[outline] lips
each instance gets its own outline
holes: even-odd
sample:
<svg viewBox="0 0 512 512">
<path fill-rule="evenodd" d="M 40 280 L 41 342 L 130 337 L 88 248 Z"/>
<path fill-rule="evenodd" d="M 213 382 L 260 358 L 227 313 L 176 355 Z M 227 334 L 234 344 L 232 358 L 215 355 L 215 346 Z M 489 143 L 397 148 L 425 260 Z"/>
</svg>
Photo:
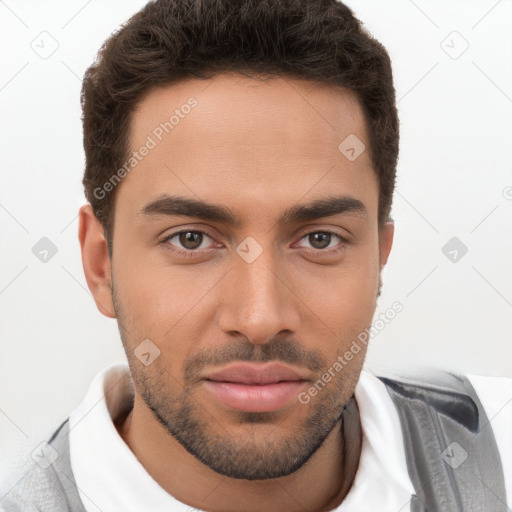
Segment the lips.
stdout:
<svg viewBox="0 0 512 512">
<path fill-rule="evenodd" d="M 248 363 L 237 363 L 223 370 L 209 374 L 205 378 L 209 380 L 216 381 L 229 382 L 243 384 L 254 384 L 263 385 L 276 383 L 282 381 L 293 381 L 306 380 L 306 377 L 295 370 L 278 363 L 274 363 L 262 365 L 256 365 Z"/>
<path fill-rule="evenodd" d="M 250 412 L 260 412 L 277 410 L 289 403 L 295 398 L 308 380 L 305 373 L 278 363 L 272 363 L 255 365 L 248 363 L 237 363 L 226 368 L 206 375 L 203 379 L 204 386 L 215 398 L 230 408 Z"/>
</svg>

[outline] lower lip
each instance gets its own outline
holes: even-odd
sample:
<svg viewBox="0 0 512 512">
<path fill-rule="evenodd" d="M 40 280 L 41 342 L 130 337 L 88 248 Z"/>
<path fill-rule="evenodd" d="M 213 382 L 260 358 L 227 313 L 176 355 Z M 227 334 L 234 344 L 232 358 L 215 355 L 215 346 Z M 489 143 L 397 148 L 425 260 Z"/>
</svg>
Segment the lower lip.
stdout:
<svg viewBox="0 0 512 512">
<path fill-rule="evenodd" d="M 285 381 L 263 385 L 251 385 L 227 382 L 204 380 L 205 385 L 210 392 L 219 400 L 231 408 L 248 412 L 264 412 L 277 410 L 296 398 L 300 390 L 304 385 L 306 381 Z"/>
</svg>

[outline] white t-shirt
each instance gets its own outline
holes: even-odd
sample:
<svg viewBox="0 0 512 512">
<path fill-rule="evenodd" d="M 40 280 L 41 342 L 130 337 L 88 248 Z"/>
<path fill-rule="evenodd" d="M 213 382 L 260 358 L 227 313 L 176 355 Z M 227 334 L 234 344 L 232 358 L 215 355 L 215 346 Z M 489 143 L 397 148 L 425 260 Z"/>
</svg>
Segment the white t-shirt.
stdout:
<svg viewBox="0 0 512 512">
<path fill-rule="evenodd" d="M 109 367 L 95 377 L 82 403 L 71 413 L 69 421 L 69 435 L 71 464 L 81 499 L 88 512 L 191 512 L 194 508 L 177 500 L 160 486 L 145 469 L 118 433 L 113 421 L 124 408 L 131 392 L 128 364 L 120 363 Z M 352 487 L 340 506 L 334 510 L 340 512 L 409 512 L 411 496 L 414 489 L 408 473 L 400 423 L 396 409 L 384 384 L 369 372 L 363 371 L 355 390 L 355 396 L 359 409 L 363 436 L 359 466 Z M 490 421 L 502 459 L 508 503 L 512 505 L 512 378 L 467 375 L 478 394 Z"/>
</svg>

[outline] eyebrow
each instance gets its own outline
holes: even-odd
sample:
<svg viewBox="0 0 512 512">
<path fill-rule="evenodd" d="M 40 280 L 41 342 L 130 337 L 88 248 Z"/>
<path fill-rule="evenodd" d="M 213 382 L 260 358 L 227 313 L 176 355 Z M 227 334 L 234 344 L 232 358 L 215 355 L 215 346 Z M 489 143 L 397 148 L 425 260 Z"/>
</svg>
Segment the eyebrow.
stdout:
<svg viewBox="0 0 512 512">
<path fill-rule="evenodd" d="M 149 218 L 159 216 L 179 216 L 199 218 L 239 227 L 243 224 L 242 220 L 228 208 L 222 205 L 215 204 L 196 199 L 179 196 L 172 196 L 165 194 L 143 206 L 138 215 Z M 367 217 L 368 212 L 363 202 L 353 197 L 346 195 L 318 199 L 306 204 L 296 205 L 282 214 L 278 221 L 280 225 L 290 224 L 343 214 L 354 214 Z"/>
</svg>

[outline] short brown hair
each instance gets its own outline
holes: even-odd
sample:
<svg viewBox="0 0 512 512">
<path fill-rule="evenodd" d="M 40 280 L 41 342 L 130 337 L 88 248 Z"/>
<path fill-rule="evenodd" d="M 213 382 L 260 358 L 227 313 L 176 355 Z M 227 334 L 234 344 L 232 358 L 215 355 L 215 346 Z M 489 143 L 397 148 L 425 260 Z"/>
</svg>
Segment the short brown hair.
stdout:
<svg viewBox="0 0 512 512">
<path fill-rule="evenodd" d="M 81 96 L 85 166 L 83 181 L 86 196 L 96 216 L 103 226 L 111 255 L 116 187 L 99 197 L 97 192 L 129 158 L 129 139 L 131 115 L 140 100 L 152 87 L 172 84 L 187 78 L 209 78 L 224 72 L 237 72 L 256 77 L 288 76 L 325 84 L 339 85 L 355 93 L 364 111 L 369 133 L 371 158 L 379 184 L 379 228 L 389 219 L 395 182 L 398 153 L 399 127 L 390 59 L 384 47 L 367 32 L 348 7 L 336 0 L 152 0 L 106 40 L 99 51 L 96 60 L 87 70 L 83 80 Z"/>
</svg>

